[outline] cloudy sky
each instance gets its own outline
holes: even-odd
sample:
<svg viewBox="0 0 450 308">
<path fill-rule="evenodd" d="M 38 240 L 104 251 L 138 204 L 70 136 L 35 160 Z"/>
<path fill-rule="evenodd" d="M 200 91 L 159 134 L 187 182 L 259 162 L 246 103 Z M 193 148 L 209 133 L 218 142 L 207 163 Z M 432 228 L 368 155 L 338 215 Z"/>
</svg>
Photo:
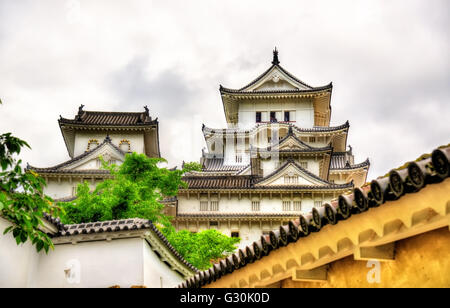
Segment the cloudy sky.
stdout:
<svg viewBox="0 0 450 308">
<path fill-rule="evenodd" d="M 198 161 L 203 145 L 201 123 L 211 127 L 226 127 L 218 84 L 237 89 L 252 80 L 270 66 L 274 45 L 280 52 L 281 65 L 302 80 L 314 86 L 321 86 L 333 82 L 332 125 L 339 125 L 350 120 L 349 144 L 353 147 L 357 163 L 369 157 L 372 163 L 369 180 L 450 140 L 450 49 L 450 2 L 446 0 L 417 1 L 413 0 L 397 1 L 210 1 L 88 1 L 78 0 L 32 1 L 0 0 L 0 99 L 0 132 L 10 131 L 29 142 L 34 150 L 23 152 L 22 159 L 35 166 L 46 167 L 67 160 L 68 156 L 57 122 L 58 116 L 73 118 L 80 104 L 86 105 L 85 110 L 142 111 L 147 104 L 152 115 L 160 119 L 160 143 L 163 156 L 174 166 L 184 161 Z"/>
</svg>

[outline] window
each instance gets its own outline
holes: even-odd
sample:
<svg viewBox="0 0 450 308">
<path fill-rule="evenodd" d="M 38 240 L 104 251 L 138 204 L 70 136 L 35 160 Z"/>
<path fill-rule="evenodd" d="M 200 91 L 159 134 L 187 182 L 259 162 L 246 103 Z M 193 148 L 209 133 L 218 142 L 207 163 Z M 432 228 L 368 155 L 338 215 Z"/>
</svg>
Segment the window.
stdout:
<svg viewBox="0 0 450 308">
<path fill-rule="evenodd" d="M 301 201 L 295 201 L 293 202 L 294 210 L 295 211 L 301 211 Z"/>
<path fill-rule="evenodd" d="M 217 201 L 211 201 L 210 208 L 211 211 L 218 211 L 219 209 L 219 202 Z"/>
<path fill-rule="evenodd" d="M 86 152 L 91 150 L 98 146 L 99 144 L 98 140 L 96 139 L 91 139 L 88 141 L 88 145 L 86 151 Z"/>
<path fill-rule="evenodd" d="M 308 162 L 304 161 L 302 161 L 301 160 L 300 165 L 303 169 L 308 169 Z"/>
<path fill-rule="evenodd" d="M 127 152 L 131 152 L 131 146 L 130 141 L 126 139 L 122 139 L 119 143 L 119 147 L 122 151 Z"/>
<path fill-rule="evenodd" d="M 262 121 L 262 117 L 261 112 L 256 112 L 256 123 L 261 123 Z"/>
<path fill-rule="evenodd" d="M 322 205 L 322 201 L 314 201 L 314 205 L 317 209 L 317 207 L 321 207 Z"/>
<path fill-rule="evenodd" d="M 290 211 L 291 209 L 291 201 L 283 201 L 282 203 L 282 207 L 283 211 Z"/>
<path fill-rule="evenodd" d="M 242 163 L 243 159 L 242 154 L 236 154 L 235 159 L 237 164 L 238 163 Z"/>
<path fill-rule="evenodd" d="M 284 183 L 287 184 L 298 184 L 298 176 L 285 176 L 284 179 Z"/>
<path fill-rule="evenodd" d="M 270 114 L 270 120 L 271 124 L 273 122 L 277 122 L 276 113 L 277 112 L 271 111 Z"/>
<path fill-rule="evenodd" d="M 208 201 L 200 201 L 200 211 L 207 211 L 208 209 Z"/>
<path fill-rule="evenodd" d="M 239 237 L 239 232 L 238 231 L 235 231 L 231 232 L 231 237 L 235 237 L 235 238 Z"/>
<path fill-rule="evenodd" d="M 210 227 L 217 227 L 219 225 L 218 222 L 219 221 L 210 221 L 209 224 Z"/>
<path fill-rule="evenodd" d="M 284 114 L 284 120 L 285 122 L 289 122 L 290 120 L 290 113 L 289 111 L 285 111 Z"/>
<path fill-rule="evenodd" d="M 77 186 L 73 186 L 72 189 L 72 196 L 76 196 L 77 190 Z"/>
<path fill-rule="evenodd" d="M 260 211 L 260 201 L 253 201 L 251 202 L 252 210 L 253 211 Z"/>
<path fill-rule="evenodd" d="M 310 142 L 316 142 L 316 138 L 314 137 L 310 137 Z"/>
</svg>

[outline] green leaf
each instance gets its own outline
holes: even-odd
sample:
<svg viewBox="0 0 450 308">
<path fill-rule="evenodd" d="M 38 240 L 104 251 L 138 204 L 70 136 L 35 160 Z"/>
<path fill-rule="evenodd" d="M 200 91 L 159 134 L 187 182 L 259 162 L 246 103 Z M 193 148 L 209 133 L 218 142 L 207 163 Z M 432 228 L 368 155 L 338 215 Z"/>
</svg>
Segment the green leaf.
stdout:
<svg viewBox="0 0 450 308">
<path fill-rule="evenodd" d="M 6 233 L 10 232 L 13 227 L 14 226 L 10 226 L 8 227 L 4 230 L 3 235 L 8 234 Z"/>
</svg>

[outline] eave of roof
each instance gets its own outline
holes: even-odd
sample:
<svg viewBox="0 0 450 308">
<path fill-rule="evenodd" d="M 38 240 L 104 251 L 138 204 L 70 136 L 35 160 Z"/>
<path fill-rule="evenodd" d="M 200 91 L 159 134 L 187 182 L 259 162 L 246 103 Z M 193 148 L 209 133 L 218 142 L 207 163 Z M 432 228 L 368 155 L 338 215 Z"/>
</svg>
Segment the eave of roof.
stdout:
<svg viewBox="0 0 450 308">
<path fill-rule="evenodd" d="M 327 85 L 318 87 L 313 87 L 305 83 L 284 69 L 281 65 L 277 64 L 273 64 L 270 67 L 255 79 L 245 86 L 239 89 L 233 89 L 224 87 L 220 84 L 220 93 L 260 93 L 264 94 L 269 93 L 296 93 L 311 92 L 315 92 L 325 90 L 332 90 L 332 82 Z M 261 80 L 274 68 L 278 69 L 285 74 L 290 78 L 308 89 L 309 90 L 291 90 L 285 91 L 287 90 L 275 91 L 244 91 L 248 88 L 255 84 Z"/>
<path fill-rule="evenodd" d="M 100 150 L 104 145 L 108 144 L 114 148 L 119 154 L 123 155 L 128 154 L 123 151 L 118 147 L 112 143 L 110 138 L 106 137 L 102 143 L 93 149 L 88 151 L 73 158 L 67 161 L 51 167 L 41 168 L 35 167 L 28 164 L 26 170 L 32 170 L 37 172 L 60 173 L 83 173 L 88 172 L 95 173 L 103 173 L 107 170 L 75 170 L 60 169 L 70 165 L 77 162 L 86 157 Z M 99 172 L 98 171 L 103 171 Z"/>
<path fill-rule="evenodd" d="M 292 126 L 295 131 L 299 133 L 313 133 L 330 132 L 334 132 L 343 130 L 347 130 L 350 126 L 348 120 L 344 124 L 337 126 L 317 126 L 310 128 L 302 128 L 291 124 L 279 122 L 275 123 L 261 123 L 256 125 L 250 129 L 238 129 L 240 128 L 232 129 L 220 129 L 210 128 L 203 125 L 202 131 L 206 138 L 206 134 L 214 134 L 218 133 L 227 135 L 228 134 L 233 134 L 238 133 L 245 134 L 249 134 L 253 133 L 259 129 L 262 128 L 273 125 L 276 125 L 280 127 L 287 127 Z"/>
</svg>

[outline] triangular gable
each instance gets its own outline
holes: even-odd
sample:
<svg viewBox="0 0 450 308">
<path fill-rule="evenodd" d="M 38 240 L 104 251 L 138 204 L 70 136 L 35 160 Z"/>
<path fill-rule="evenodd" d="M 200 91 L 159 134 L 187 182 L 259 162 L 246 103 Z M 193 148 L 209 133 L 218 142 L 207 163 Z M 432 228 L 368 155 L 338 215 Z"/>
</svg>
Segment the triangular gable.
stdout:
<svg viewBox="0 0 450 308">
<path fill-rule="evenodd" d="M 256 182 L 255 186 L 284 186 L 282 185 L 291 186 L 307 186 L 311 185 L 316 186 L 326 186 L 331 184 L 328 182 L 323 180 L 317 176 L 302 168 L 294 162 L 288 162 L 271 174 L 267 176 L 257 183 Z"/>
<path fill-rule="evenodd" d="M 288 134 L 285 138 L 281 139 L 279 143 L 271 147 L 272 150 L 276 150 L 280 151 L 285 150 L 298 150 L 313 149 L 312 147 L 303 142 L 294 135 L 292 134 Z"/>
<path fill-rule="evenodd" d="M 62 165 L 58 170 L 92 170 L 101 169 L 97 162 L 100 155 L 105 161 L 109 161 L 113 160 L 119 162 L 123 162 L 125 153 L 109 142 L 104 142 L 97 147 L 91 151 L 80 155 Z"/>
<path fill-rule="evenodd" d="M 241 89 L 241 91 L 268 91 L 291 90 L 311 90 L 312 88 L 301 82 L 293 78 L 283 69 L 279 65 L 274 65 L 251 84 Z"/>
</svg>

